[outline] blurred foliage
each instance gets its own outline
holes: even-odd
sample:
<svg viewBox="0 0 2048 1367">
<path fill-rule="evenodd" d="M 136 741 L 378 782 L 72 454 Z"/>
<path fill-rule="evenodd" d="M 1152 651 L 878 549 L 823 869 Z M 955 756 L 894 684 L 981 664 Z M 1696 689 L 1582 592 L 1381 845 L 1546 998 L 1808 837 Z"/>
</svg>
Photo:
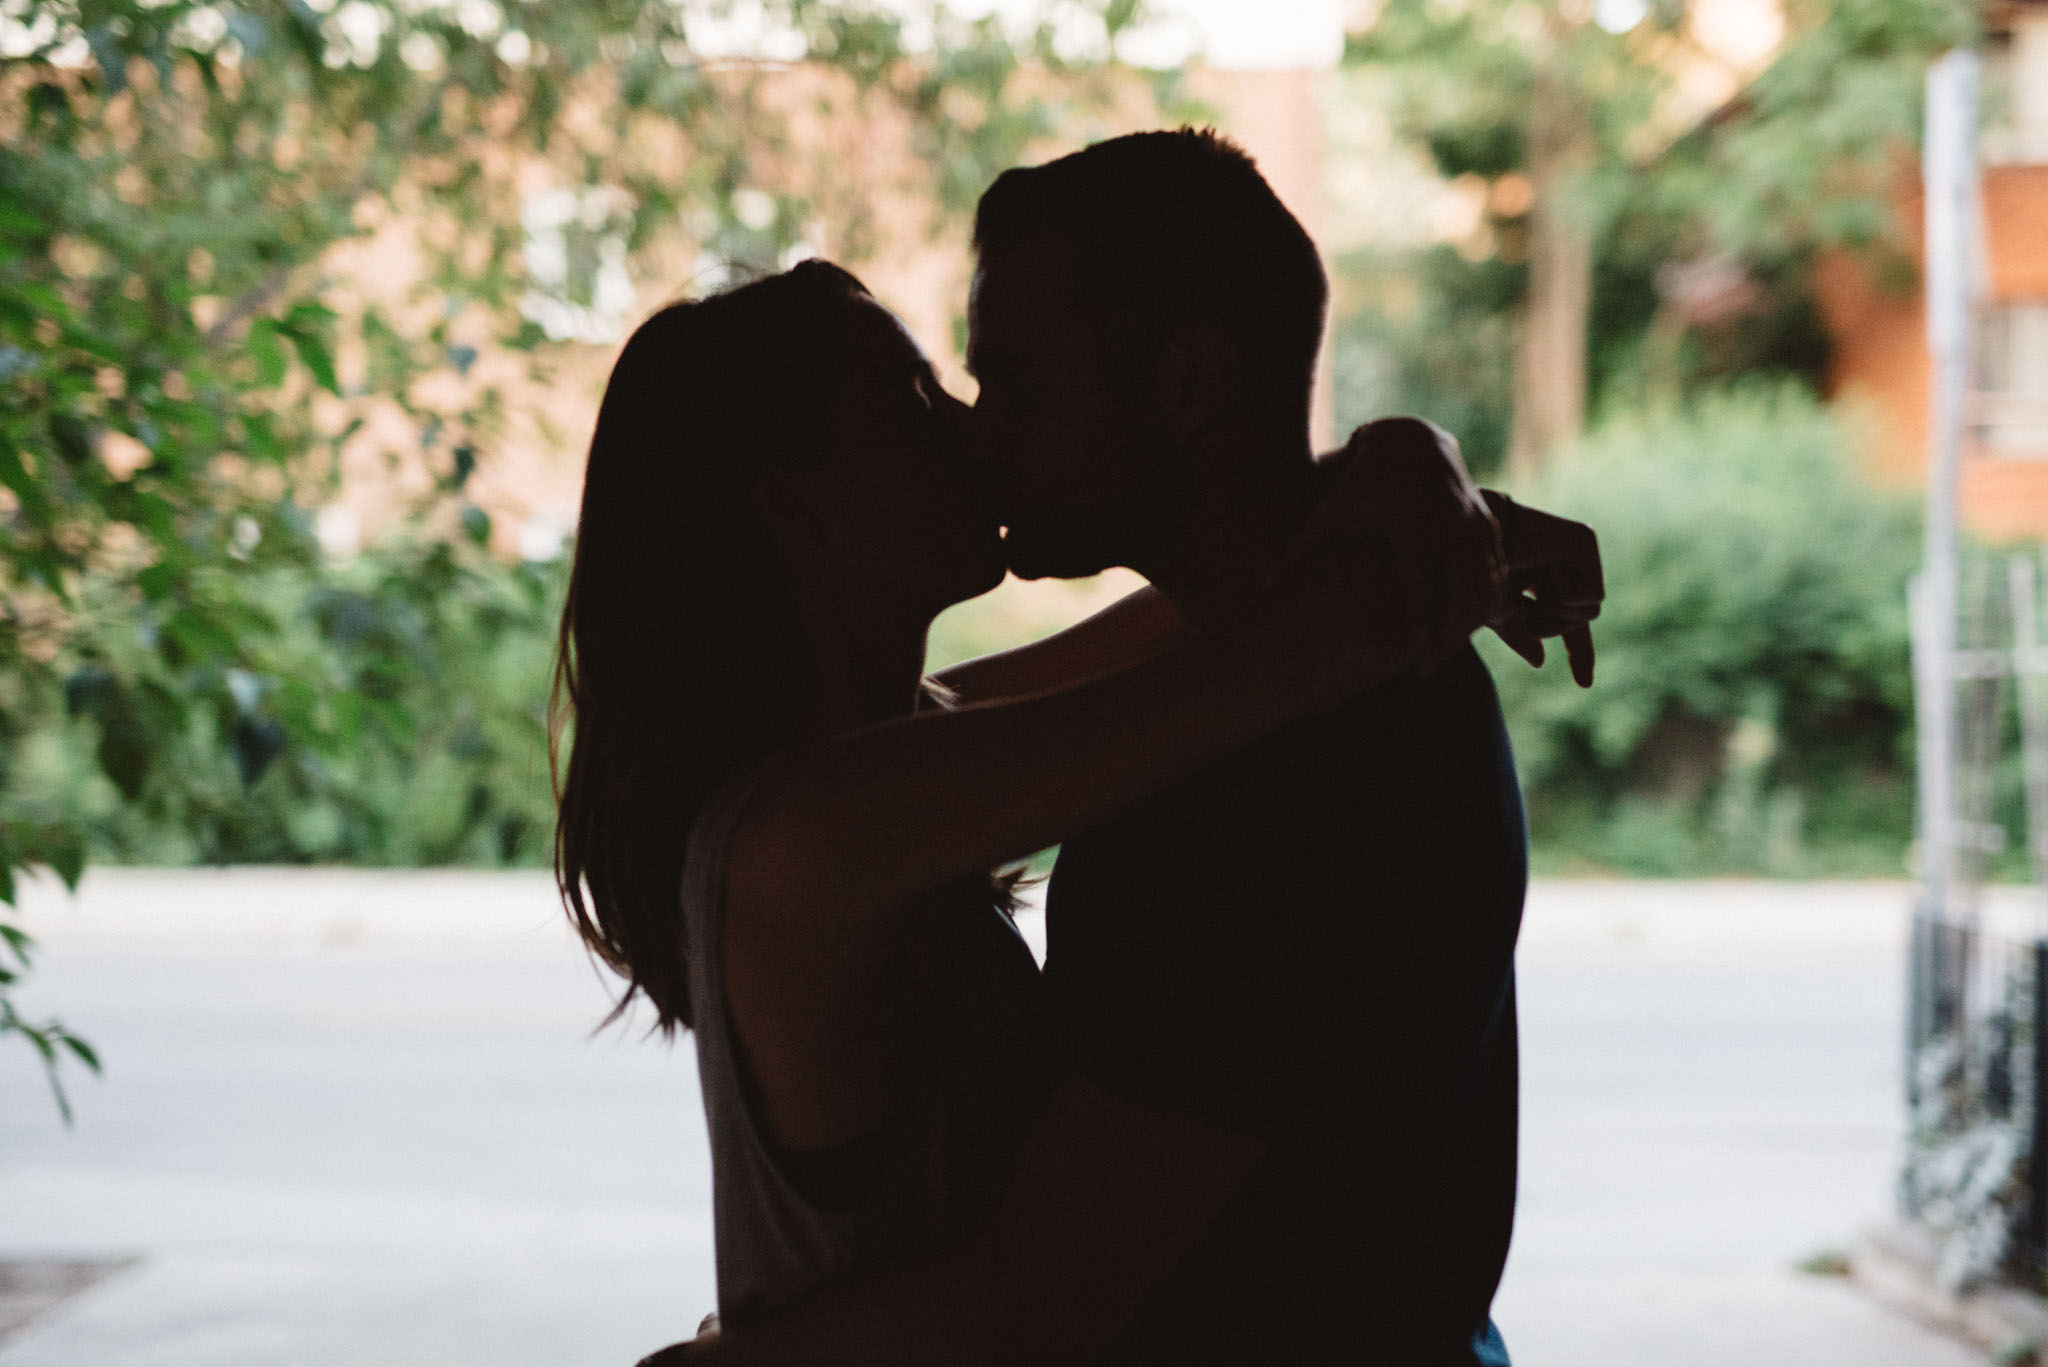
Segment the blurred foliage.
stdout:
<svg viewBox="0 0 2048 1367">
<path fill-rule="evenodd" d="M 1526 494 L 1533 501 L 1598 527 L 1611 597 L 1597 626 L 1597 685 L 1580 691 L 1560 668 L 1532 672 L 1493 642 L 1488 652 L 1511 722 L 1540 861 L 1554 870 L 1590 866 L 1644 874 L 1902 874 L 1913 827 L 1911 709 L 1906 583 L 1920 556 L 1917 500 L 1871 489 L 1853 465 L 1852 427 L 1794 385 L 1748 384 L 1655 413 L 1609 420 Z"/>
<path fill-rule="evenodd" d="M 1793 0 L 1785 6 L 1786 41 L 1767 67 L 1723 107 L 1687 126 L 1673 126 L 1671 110 L 1687 65 L 1719 68 L 1725 60 L 1700 46 L 1691 25 L 1700 0 L 1650 0 L 1635 23 L 1611 29 L 1596 21 L 1591 5 L 1570 19 L 1561 7 L 1501 0 L 1446 7 L 1428 0 L 1388 0 L 1371 26 L 1351 35 L 1346 60 L 1391 74 L 1395 125 L 1447 179 L 1470 175 L 1490 184 L 1529 170 L 1536 88 L 1547 79 L 1564 85 L 1572 114 L 1590 139 L 1593 159 L 1567 190 L 1600 235 L 1624 216 L 1654 209 L 1686 218 L 1691 247 L 1749 258 L 1770 258 L 1838 244 L 1866 245 L 1897 233 L 1891 206 L 1899 155 L 1917 145 L 1921 91 L 1928 59 L 1977 35 L 1979 10 L 1967 0 Z M 1488 205 L 1495 229 L 1510 229 L 1530 206 L 1512 196 Z"/>
<path fill-rule="evenodd" d="M 1733 106 L 1691 131 L 1655 163 L 1658 206 L 1685 217 L 1691 248 L 1769 264 L 1803 256 L 1824 247 L 1905 249 L 1906 237 L 1895 210 L 1901 171 L 1911 169 L 1918 144 L 1926 70 L 1931 58 L 1978 38 L 1980 7 L 1969 0 L 1801 0 L 1786 7 L 1790 39 L 1768 68 L 1746 86 Z"/>
<path fill-rule="evenodd" d="M 535 859 L 547 792 L 532 764 L 531 710 L 546 692 L 545 594 L 535 571 L 491 569 L 464 535 L 488 525 L 465 488 L 507 435 L 506 391 L 543 385 L 576 328 L 544 327 L 535 292 L 557 298 L 571 324 L 602 302 L 604 252 L 618 242 L 628 271 L 667 295 L 706 260 L 770 267 L 798 252 L 818 215 L 846 225 L 843 254 L 858 258 L 874 197 L 907 192 L 953 224 L 983 185 L 1069 114 L 1110 98 L 1117 35 L 1140 17 L 1131 0 L 1049 0 L 1023 30 L 945 9 L 794 0 L 504 4 L 497 0 L 12 0 L 0 9 L 0 787 L 0 903 L 13 904 L 15 870 L 42 865 L 74 884 L 89 850 L 152 858 Z M 331 574 L 317 553 L 310 511 L 331 500 L 349 443 L 376 445 L 392 470 L 430 472 L 410 542 Z M 904 187 L 797 146 L 796 119 L 844 132 L 866 111 L 906 129 L 915 162 Z M 0 1035 L 22 1035 L 55 1071 L 64 1050 L 91 1067 L 92 1053 L 55 1022 L 25 1020 L 11 1005 L 30 942 L 0 913 Z M 538 183 L 568 207 L 548 279 L 521 221 Z M 380 292 L 367 302 L 349 274 L 375 273 Z"/>
<path fill-rule="evenodd" d="M 1808 283 L 1813 262 L 1831 249 L 1865 254 L 1890 279 L 1913 277 L 1894 200 L 1916 144 L 1927 59 L 1977 33 L 1977 10 L 1971 0 L 1793 0 L 1785 6 L 1788 39 L 1773 61 L 1724 106 L 1686 124 L 1673 122 L 1682 69 L 1701 60 L 1688 24 L 1697 0 L 1656 0 L 1623 32 L 1525 0 L 1481 0 L 1451 7 L 1428 0 L 1387 0 L 1372 26 L 1351 36 L 1346 61 L 1376 76 L 1396 134 L 1444 178 L 1459 181 L 1481 206 L 1474 232 L 1456 243 L 1357 253 L 1338 263 L 1336 357 L 1341 412 L 1360 421 L 1387 412 L 1473 410 L 1461 431 L 1475 469 L 1496 469 L 1513 426 L 1516 330 L 1529 299 L 1531 216 L 1543 197 L 1589 232 L 1593 259 L 1587 325 L 1589 412 L 1672 400 L 1735 375 L 1769 371 L 1821 382 L 1829 356 Z M 1553 92 L 1554 118 L 1570 126 L 1579 159 L 1570 175 L 1530 178 L 1538 86 Z"/>
<path fill-rule="evenodd" d="M 442 539 L 414 529 L 340 565 L 273 566 L 250 574 L 243 591 L 271 617 L 266 671 L 230 670 L 222 708 L 189 707 L 170 735 L 140 734 L 132 715 L 160 695 L 186 693 L 189 682 L 165 665 L 136 625 L 131 591 L 115 578 L 89 577 L 80 592 L 81 615 L 65 654 L 70 673 L 22 709 L 28 725 L 0 809 L 71 822 L 83 830 L 90 858 L 137 864 L 338 862 L 377 865 L 545 865 L 552 840 L 553 805 L 546 762 L 546 693 L 566 562 L 506 564 L 486 551 L 479 536 Z M 142 739 L 158 751 L 140 772 L 117 751 Z"/>
<path fill-rule="evenodd" d="M 1524 272 L 1494 258 L 1473 262 L 1445 243 L 1411 253 L 1359 248 L 1340 257 L 1333 269 L 1332 369 L 1334 409 L 1347 429 L 1394 412 L 1422 414 L 1457 435 L 1469 467 L 1484 478 L 1501 471 L 1510 437 L 1515 314 Z"/>
</svg>

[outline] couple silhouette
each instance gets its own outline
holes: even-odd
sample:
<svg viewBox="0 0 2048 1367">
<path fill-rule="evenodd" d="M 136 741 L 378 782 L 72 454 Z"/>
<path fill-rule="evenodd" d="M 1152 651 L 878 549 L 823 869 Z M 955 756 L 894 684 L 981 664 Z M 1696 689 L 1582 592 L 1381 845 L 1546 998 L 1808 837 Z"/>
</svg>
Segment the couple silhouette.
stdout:
<svg viewBox="0 0 2048 1367">
<path fill-rule="evenodd" d="M 980 387 L 972 409 L 947 394 L 904 327 L 847 272 L 822 260 L 656 313 L 625 344 L 597 416 L 561 634 L 556 706 L 574 725 L 559 766 L 558 881 L 581 936 L 670 1029 L 694 1032 L 712 1153 L 718 1315 L 645 1364 L 1506 1363 L 1489 1311 L 1510 1240 L 1516 1168 L 1515 945 L 1526 878 L 1524 818 L 1495 689 L 1468 638 L 1488 625 L 1534 664 L 1556 637 L 1587 684 L 1602 581 L 1590 530 L 1475 488 L 1449 436 L 1413 418 L 1374 422 L 1319 459 L 1307 434 L 1328 287 L 1313 244 L 1242 151 L 1210 131 L 1125 136 L 998 179 L 978 206 L 967 359 Z M 932 618 L 1004 576 L 1084 576 L 1122 564 L 1151 584 L 1059 636 L 924 676 Z M 1016 860 L 1057 842 L 1042 974 L 1012 923 Z"/>
</svg>

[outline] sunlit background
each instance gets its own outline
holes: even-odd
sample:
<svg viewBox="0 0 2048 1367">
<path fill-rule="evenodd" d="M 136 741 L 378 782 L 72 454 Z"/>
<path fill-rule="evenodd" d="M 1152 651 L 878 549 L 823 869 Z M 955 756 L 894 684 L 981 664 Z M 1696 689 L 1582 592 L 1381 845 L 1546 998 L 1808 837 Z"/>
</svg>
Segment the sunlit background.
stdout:
<svg viewBox="0 0 2048 1367">
<path fill-rule="evenodd" d="M 818 254 L 846 264 L 902 316 L 959 395 L 972 204 L 997 172 L 1134 128 L 1211 122 L 1241 141 L 1322 248 L 1335 294 L 1314 419 L 1321 443 L 1386 413 L 1420 412 L 1454 431 L 1480 478 L 1598 527 L 1611 591 L 1591 692 L 1490 646 L 1528 797 L 1536 881 L 1522 945 L 1524 1184 L 1498 1319 L 1518 1363 L 1909 1367 L 2038 1359 L 2048 1148 L 2034 1142 L 2048 756 L 2036 547 L 2048 536 L 2048 4 L 2040 0 L 1208 0 L 892 3 L 470 0 L 0 1 L 0 893 L 0 1249 L 0 1367 L 624 1363 L 690 1330 L 713 1302 L 706 1156 L 690 1051 L 593 1027 L 608 1001 L 552 904 L 545 696 L 586 440 L 611 357 L 636 320 L 664 301 Z M 1950 51 L 1974 55 L 1959 293 L 1958 423 L 1936 401 L 1921 134 L 1930 65 Z M 1938 845 L 1917 839 L 1916 667 L 1908 605 L 1931 490 L 1952 488 L 1963 539 L 1940 667 L 1922 639 L 1919 698 L 1953 698 Z M 934 663 L 1020 642 L 1081 617 L 1136 581 L 1117 572 L 1088 583 L 1012 583 L 940 619 Z"/>
</svg>

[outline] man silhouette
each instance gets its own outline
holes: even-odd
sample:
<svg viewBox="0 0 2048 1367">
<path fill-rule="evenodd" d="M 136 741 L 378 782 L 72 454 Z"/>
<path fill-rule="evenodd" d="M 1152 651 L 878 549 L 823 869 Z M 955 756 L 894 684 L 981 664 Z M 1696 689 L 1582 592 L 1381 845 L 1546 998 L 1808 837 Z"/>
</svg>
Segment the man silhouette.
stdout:
<svg viewBox="0 0 2048 1367">
<path fill-rule="evenodd" d="M 1513 954 L 1525 882 L 1525 827 L 1492 680 L 1469 647 L 1426 678 L 1401 679 L 1270 738 L 1141 809 L 1065 844 L 1049 886 L 1046 983 L 1068 1070 L 1019 1155 L 998 1205 L 947 1254 L 830 1291 L 775 1324 L 709 1348 L 706 1357 L 768 1363 L 1385 1363 L 1408 1367 L 1475 1367 L 1508 1361 L 1487 1313 L 1507 1251 L 1515 1186 L 1516 1062 Z M 1241 151 L 1210 132 L 1135 134 L 999 178 L 979 205 L 969 345 L 988 470 L 1018 574 L 1074 576 L 1126 564 L 1147 576 L 1196 631 L 1249 601 L 1309 521 L 1324 479 L 1308 438 L 1310 385 L 1328 288 L 1312 244 Z M 1587 679 L 1597 585 L 1552 581 L 1504 636 L 1540 660 L 1534 637 L 1564 630 L 1576 673 Z M 1399 420 L 1362 430 L 1353 450 L 1443 438 L 1425 424 Z"/>
</svg>

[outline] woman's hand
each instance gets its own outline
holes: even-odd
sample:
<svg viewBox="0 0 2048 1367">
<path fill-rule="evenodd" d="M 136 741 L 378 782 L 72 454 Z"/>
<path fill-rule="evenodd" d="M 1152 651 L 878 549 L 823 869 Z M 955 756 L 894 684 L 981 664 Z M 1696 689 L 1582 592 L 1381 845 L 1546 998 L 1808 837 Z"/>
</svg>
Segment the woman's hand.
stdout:
<svg viewBox="0 0 2048 1367">
<path fill-rule="evenodd" d="M 1382 660 L 1390 643 L 1409 652 L 1419 672 L 1430 673 L 1458 651 L 1495 612 L 1506 583 L 1507 563 L 1493 513 L 1465 468 L 1456 440 L 1437 426 L 1415 418 L 1391 418 L 1368 424 L 1354 433 L 1343 453 L 1329 461 L 1329 485 L 1274 587 L 1276 600 L 1302 594 L 1334 615 L 1325 626 L 1330 638 L 1351 640 Z"/>
<path fill-rule="evenodd" d="M 1410 607 L 1417 659 L 1425 674 L 1453 654 L 1482 623 L 1533 666 L 1544 663 L 1546 638 L 1561 638 L 1576 682 L 1590 687 L 1595 666 L 1591 624 L 1605 599 L 1598 539 L 1587 525 L 1516 503 L 1504 494 L 1475 487 L 1453 437 L 1421 419 L 1394 417 L 1363 426 L 1328 464 L 1331 483 L 1289 563 L 1306 562 L 1332 581 L 1322 591 L 1343 591 L 1377 564 L 1388 595 L 1400 595 Z M 1387 604 L 1372 602 L 1354 625 L 1353 635 L 1388 630 Z M 1314 574 L 1291 576 L 1305 585 Z"/>
<path fill-rule="evenodd" d="M 1596 534 L 1587 525 L 1515 503 L 1505 495 L 1488 489 L 1484 494 L 1501 528 L 1507 559 L 1507 588 L 1487 624 L 1532 666 L 1540 666 L 1545 659 L 1544 637 L 1561 637 L 1574 679 L 1584 688 L 1593 681 L 1594 649 L 1589 623 L 1600 614 L 1605 588 Z"/>
</svg>

